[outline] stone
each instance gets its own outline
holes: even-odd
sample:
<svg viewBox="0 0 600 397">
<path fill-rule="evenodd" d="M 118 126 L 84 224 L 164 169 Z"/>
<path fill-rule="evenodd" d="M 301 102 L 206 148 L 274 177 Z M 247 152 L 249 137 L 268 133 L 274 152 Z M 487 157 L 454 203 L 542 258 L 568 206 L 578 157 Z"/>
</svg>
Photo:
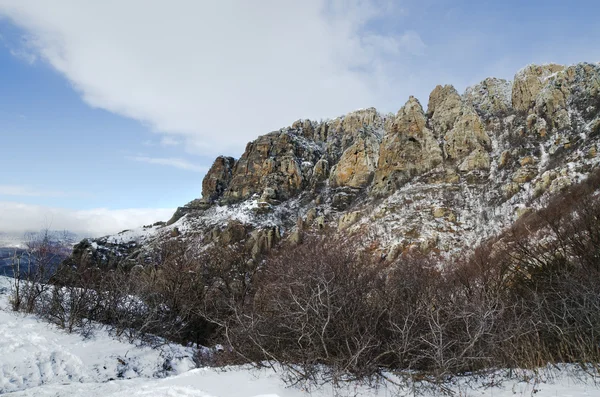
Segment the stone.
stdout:
<svg viewBox="0 0 600 397">
<path fill-rule="evenodd" d="M 325 218 L 324 216 L 320 216 L 315 219 L 315 223 L 317 227 L 318 230 L 320 230 L 324 229 L 326 225 Z"/>
<path fill-rule="evenodd" d="M 520 159 L 519 162 L 521 166 L 532 165 L 534 165 L 536 162 L 535 158 L 534 158 L 531 156 L 527 156 Z"/>
<path fill-rule="evenodd" d="M 299 130 L 300 134 L 305 137 L 309 139 L 313 139 L 315 134 L 315 127 L 312 121 L 307 119 L 303 120 L 298 120 L 292 124 L 292 128 L 298 130 Z"/>
<path fill-rule="evenodd" d="M 352 225 L 357 222 L 361 215 L 361 213 L 357 211 L 356 211 L 344 214 L 340 217 L 340 218 L 338 222 L 338 230 L 340 231 L 344 230 L 348 228 Z"/>
<path fill-rule="evenodd" d="M 334 194 L 332 201 L 332 205 L 334 209 L 343 211 L 349 207 L 354 200 L 355 197 L 353 193 L 350 193 L 345 191 L 341 191 Z"/>
<path fill-rule="evenodd" d="M 547 170 L 542 174 L 540 178 L 535 185 L 534 189 L 535 195 L 539 195 L 543 193 L 547 190 L 549 189 L 552 184 L 553 180 L 557 178 L 557 176 L 556 172 L 549 170 Z"/>
<path fill-rule="evenodd" d="M 370 184 L 373 178 L 377 165 L 379 153 L 379 143 L 376 135 L 368 129 L 363 131 L 355 141 L 354 144 L 345 150 L 336 166 L 332 169 L 330 180 L 333 187 L 345 186 L 355 188 L 363 188 Z"/>
<path fill-rule="evenodd" d="M 597 103 L 593 98 L 597 97 L 600 92 L 600 64 L 581 63 L 556 72 L 545 79 L 543 87 L 536 96 L 533 111 L 548 122 L 548 127 L 554 130 L 565 130 L 571 126 L 570 111 L 566 108 L 571 104 L 583 115 L 588 117 L 598 114 Z"/>
<path fill-rule="evenodd" d="M 480 113 L 487 115 L 500 115 L 509 112 L 512 108 L 512 93 L 513 83 L 504 79 L 492 78 L 487 78 L 478 84 L 467 88 L 463 97 L 465 102 L 474 107 Z"/>
<path fill-rule="evenodd" d="M 235 159 L 231 157 L 219 156 L 215 160 L 204 178 L 202 182 L 202 196 L 205 202 L 213 202 L 222 196 L 231 181 L 233 169 L 235 165 Z"/>
<path fill-rule="evenodd" d="M 415 176 L 430 170 L 442 163 L 442 152 L 431 130 L 426 127 L 426 117 L 419 102 L 415 97 L 410 97 L 407 103 L 398 111 L 391 131 L 384 136 L 380 146 L 378 162 L 373 184 L 373 193 L 378 194 L 389 194 Z"/>
<path fill-rule="evenodd" d="M 445 134 L 444 139 L 444 151 L 448 159 L 454 161 L 461 162 L 473 152 L 479 150 L 476 156 L 483 157 L 480 153 L 488 150 L 491 146 L 491 140 L 485 131 L 479 116 L 471 107 L 463 106 L 459 115 L 452 129 Z"/>
<path fill-rule="evenodd" d="M 555 64 L 547 64 L 545 65 L 529 65 L 517 73 L 514 78 L 512 93 L 512 106 L 517 111 L 527 113 L 532 109 L 535 104 L 537 96 L 543 87 L 548 77 L 560 71 L 564 70 L 564 66 Z"/>
<path fill-rule="evenodd" d="M 298 245 L 302 243 L 303 241 L 303 234 L 302 230 L 297 230 L 299 229 L 293 231 L 288 238 L 288 240 L 291 244 L 296 245 Z"/>
<path fill-rule="evenodd" d="M 447 168 L 445 173 L 444 182 L 447 183 L 453 183 L 451 184 L 458 183 L 460 180 L 460 175 L 456 173 L 453 169 L 449 168 Z"/>
<path fill-rule="evenodd" d="M 514 182 L 510 182 L 509 184 L 503 185 L 501 189 L 504 197 L 505 199 L 509 199 L 514 196 L 514 195 L 520 191 L 520 184 Z"/>
<path fill-rule="evenodd" d="M 268 203 L 273 201 L 277 198 L 277 194 L 275 189 L 270 187 L 266 187 L 263 192 L 260 198 L 261 203 L 262 202 L 266 202 Z"/>
<path fill-rule="evenodd" d="M 445 216 L 447 211 L 447 208 L 439 207 L 437 207 L 433 209 L 432 214 L 434 218 L 441 218 Z"/>
<path fill-rule="evenodd" d="M 363 109 L 351 112 L 344 116 L 345 117 L 338 118 L 332 121 L 329 127 L 330 132 L 338 133 L 342 132 L 348 135 L 354 135 L 364 128 L 369 127 L 377 128 L 382 126 L 384 120 L 374 107 Z"/>
<path fill-rule="evenodd" d="M 315 184 L 323 181 L 329 178 L 329 162 L 325 159 L 320 159 L 315 165 L 313 169 L 312 179 L 312 183 Z"/>
<path fill-rule="evenodd" d="M 316 218 L 317 212 L 315 208 L 312 208 L 308 210 L 306 214 L 306 223 L 310 225 L 313 223 Z"/>
<path fill-rule="evenodd" d="M 442 136 L 453 127 L 460 113 L 462 105 L 462 99 L 454 87 L 450 85 L 442 86 L 438 85 L 430 94 L 427 113 L 430 117 L 430 119 L 434 132 L 438 136 Z"/>
<path fill-rule="evenodd" d="M 512 156 L 510 151 L 508 150 L 506 150 L 501 153 L 501 154 L 498 161 L 498 168 L 501 169 L 502 169 L 508 166 L 510 159 L 511 161 Z"/>
<path fill-rule="evenodd" d="M 267 134 L 248 144 L 244 153 L 236 163 L 231 180 L 224 196 L 231 201 L 238 201 L 246 199 L 256 194 L 261 194 L 268 187 L 273 188 L 277 193 L 277 200 L 284 200 L 293 196 L 303 189 L 309 182 L 304 178 L 301 166 L 306 162 L 315 163 L 321 156 L 320 148 L 314 145 L 308 145 L 303 137 L 285 131 Z"/>
<path fill-rule="evenodd" d="M 477 148 L 470 153 L 462 162 L 458 167 L 461 172 L 467 172 L 477 170 L 490 170 L 490 157 L 487 151 L 481 148 Z"/>
<path fill-rule="evenodd" d="M 521 185 L 532 180 L 537 174 L 537 170 L 533 167 L 528 166 L 519 168 L 512 178 L 513 182 L 517 183 Z"/>
</svg>

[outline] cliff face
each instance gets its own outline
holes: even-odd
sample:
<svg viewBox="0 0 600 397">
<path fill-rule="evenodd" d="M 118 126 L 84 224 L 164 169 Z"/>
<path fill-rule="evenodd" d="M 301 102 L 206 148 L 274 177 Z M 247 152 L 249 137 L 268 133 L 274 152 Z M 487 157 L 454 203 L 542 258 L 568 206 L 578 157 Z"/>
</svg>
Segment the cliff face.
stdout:
<svg viewBox="0 0 600 397">
<path fill-rule="evenodd" d="M 281 239 L 300 240 L 302 230 L 332 228 L 341 233 L 360 234 L 372 249 L 383 256 L 392 257 L 407 249 L 417 249 L 450 254 L 498 232 L 510 224 L 529 208 L 539 206 L 554 192 L 585 177 L 599 163 L 598 148 L 600 141 L 600 64 L 583 63 L 567 67 L 556 65 L 531 65 L 518 72 L 512 81 L 489 78 L 459 94 L 453 86 L 437 86 L 431 94 L 426 109 L 412 96 L 396 114 L 382 115 L 372 108 L 356 111 L 339 118 L 322 122 L 300 120 L 287 127 L 260 137 L 249 143 L 239 160 L 228 157 L 218 157 L 202 183 L 202 198 L 180 208 L 168 226 L 154 226 L 131 234 L 81 242 L 82 257 L 98 257 L 97 250 L 116 252 L 134 243 L 122 256 L 133 258 L 146 247 L 168 238 L 185 238 L 203 245 L 224 244 L 242 241 L 257 255 L 268 250 Z"/>
</svg>

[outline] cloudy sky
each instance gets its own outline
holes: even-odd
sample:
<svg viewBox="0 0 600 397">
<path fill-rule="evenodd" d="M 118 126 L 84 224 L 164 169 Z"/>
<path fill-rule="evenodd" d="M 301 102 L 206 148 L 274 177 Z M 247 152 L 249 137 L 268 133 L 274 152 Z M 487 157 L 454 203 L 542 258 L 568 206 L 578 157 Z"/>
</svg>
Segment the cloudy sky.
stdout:
<svg viewBox="0 0 600 397">
<path fill-rule="evenodd" d="M 66 228 L 86 234 L 105 234 L 168 217 L 174 208 L 200 196 L 202 177 L 216 155 L 223 154 L 239 157 L 247 141 L 301 118 L 321 119 L 335 117 L 355 109 L 374 106 L 383 111 L 397 111 L 411 94 L 426 104 L 430 91 L 438 84 L 453 84 L 459 91 L 489 76 L 511 79 L 515 72 L 528 63 L 600 61 L 600 5 L 597 1 L 513 0 L 498 1 L 436 0 L 95 0 L 0 0 L 0 231 L 16 232 L 41 227 Z"/>
</svg>

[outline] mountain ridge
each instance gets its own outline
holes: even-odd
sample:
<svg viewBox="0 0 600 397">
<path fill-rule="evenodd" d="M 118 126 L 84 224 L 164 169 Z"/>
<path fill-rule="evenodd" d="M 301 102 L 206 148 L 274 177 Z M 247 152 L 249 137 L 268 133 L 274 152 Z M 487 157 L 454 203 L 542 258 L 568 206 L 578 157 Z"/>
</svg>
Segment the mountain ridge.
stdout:
<svg viewBox="0 0 600 397">
<path fill-rule="evenodd" d="M 300 244 L 303 233 L 329 228 L 336 233 L 360 236 L 373 253 L 392 259 L 409 249 L 451 255 L 498 233 L 531 208 L 536 208 L 561 188 L 582 181 L 599 164 L 600 124 L 600 64 L 580 63 L 566 67 L 557 64 L 529 65 L 517 72 L 513 81 L 490 78 L 468 88 L 461 96 L 452 85 L 438 86 L 431 93 L 426 110 L 414 96 L 395 114 L 383 114 L 372 108 L 358 110 L 337 118 L 319 122 L 301 119 L 289 126 L 261 136 L 249 143 L 239 159 L 219 155 L 202 182 L 202 197 L 178 209 L 171 220 L 124 234 L 84 240 L 76 247 L 72 260 L 107 266 L 140 263 L 145 253 L 161 242 L 172 238 L 185 239 L 200 246 L 243 244 L 257 259 L 283 240 Z"/>
</svg>

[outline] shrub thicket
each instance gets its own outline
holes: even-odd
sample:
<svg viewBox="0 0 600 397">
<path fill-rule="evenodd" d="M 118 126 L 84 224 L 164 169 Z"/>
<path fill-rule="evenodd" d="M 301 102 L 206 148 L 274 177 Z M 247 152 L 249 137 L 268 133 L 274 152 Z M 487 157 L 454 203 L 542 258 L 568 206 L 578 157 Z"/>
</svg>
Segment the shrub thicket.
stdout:
<svg viewBox="0 0 600 397">
<path fill-rule="evenodd" d="M 600 360 L 600 196 L 596 194 L 600 180 L 600 173 L 556 196 L 544 209 L 524 216 L 510 229 L 461 258 L 449 262 L 408 252 L 389 264 L 356 249 L 358 243 L 328 235 L 306 236 L 299 246 L 282 246 L 257 265 L 242 248 L 209 249 L 199 252 L 177 239 L 168 242 L 155 251 L 151 266 L 135 266 L 130 272 L 63 266 L 54 274 L 52 289 L 36 298 L 36 312 L 69 330 L 84 329 L 91 319 L 110 325 L 118 334 L 136 338 L 158 335 L 182 343 L 224 343 L 227 362 L 281 363 L 295 380 L 368 379 L 394 371 L 441 381 L 457 374 L 479 372 L 499 368 L 537 368 L 552 363 L 577 363 L 592 369 Z"/>
</svg>

